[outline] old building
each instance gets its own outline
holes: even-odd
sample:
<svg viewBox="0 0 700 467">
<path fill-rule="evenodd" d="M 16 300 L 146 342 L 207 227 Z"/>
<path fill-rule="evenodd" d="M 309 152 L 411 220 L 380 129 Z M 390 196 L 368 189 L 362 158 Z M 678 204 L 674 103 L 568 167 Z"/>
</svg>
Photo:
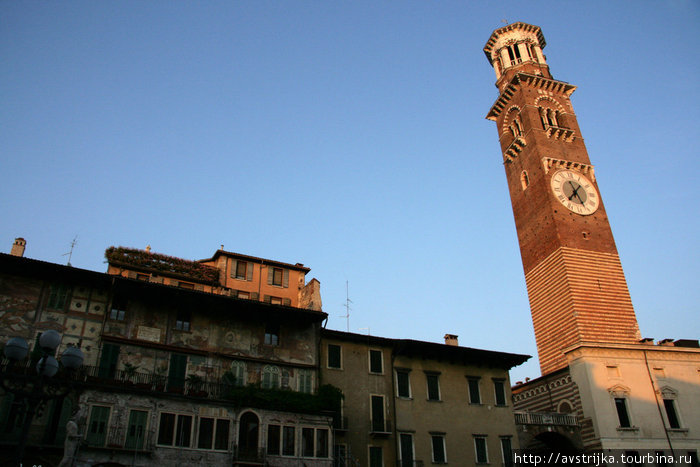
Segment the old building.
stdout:
<svg viewBox="0 0 700 467">
<path fill-rule="evenodd" d="M 191 465 L 298 465 L 301 460 L 307 465 L 331 465 L 332 425 L 333 396 L 319 386 L 317 351 L 321 324 L 327 316 L 319 310 L 320 299 L 306 308 L 297 306 L 314 293 L 305 294 L 304 275 L 310 270 L 296 265 L 218 252 L 211 261 L 193 262 L 139 250 L 111 249 L 107 251 L 110 275 L 23 258 L 20 254 L 0 256 L 0 340 L 20 336 L 33 343 L 44 330 L 54 329 L 63 335 L 60 351 L 67 346 L 80 346 L 86 359 L 78 374 L 58 374 L 57 384 L 70 381 L 75 392 L 53 402 L 34 421 L 30 433 L 31 458 L 51 466 L 62 451 L 66 420 L 77 420 L 82 440 L 76 465 L 92 465 L 102 462 L 126 465 L 162 464 L 176 462 Z M 0 415 L 5 453 L 10 454 L 23 425 L 23 402 L 4 393 Z M 235 274 L 224 268 L 244 260 L 264 278 L 269 270 L 272 284 L 258 279 L 257 293 L 246 297 L 230 292 Z M 3 378 L 14 370 L 3 364 Z"/>
<path fill-rule="evenodd" d="M 336 427 L 335 450 L 338 459 L 347 459 L 349 465 L 376 467 L 397 465 L 408 466 L 436 464 L 459 465 L 489 464 L 502 465 L 512 449 L 518 448 L 510 390 L 509 369 L 526 361 L 529 356 L 460 347 L 455 335 L 447 335 L 445 344 L 402 339 L 392 339 L 323 329 L 321 351 L 321 380 L 341 389 L 343 393 L 343 415 Z"/>
<path fill-rule="evenodd" d="M 542 435 L 534 437 L 532 446 L 545 445 L 575 449 L 578 441 L 567 437 L 566 430 L 552 437 L 552 426 L 567 427 L 572 421 L 555 413 L 577 414 L 582 442 L 587 449 L 616 449 L 629 452 L 650 451 L 680 454 L 693 451 L 693 458 L 700 443 L 700 418 L 696 403 L 700 398 L 700 350 L 696 341 L 677 340 L 653 345 L 653 339 L 642 339 L 599 188 L 570 99 L 576 86 L 554 79 L 542 51 L 546 43 L 540 27 L 518 22 L 495 30 L 483 49 L 495 71 L 499 95 L 486 117 L 496 123 L 519 242 L 539 356 L 542 377 L 514 387 L 516 408 L 548 412 L 548 423 L 531 423 L 546 418 L 523 414 L 522 423 L 537 425 Z"/>
</svg>

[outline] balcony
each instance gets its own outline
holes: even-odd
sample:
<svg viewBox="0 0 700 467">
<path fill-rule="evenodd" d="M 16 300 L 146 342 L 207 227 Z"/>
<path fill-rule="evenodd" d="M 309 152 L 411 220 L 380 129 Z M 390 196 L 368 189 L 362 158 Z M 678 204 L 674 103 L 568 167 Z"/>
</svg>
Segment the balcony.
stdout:
<svg viewBox="0 0 700 467">
<path fill-rule="evenodd" d="M 579 426 L 576 416 L 571 414 L 537 412 L 536 412 L 514 412 L 516 425 L 545 425 L 552 426 L 575 427 Z"/>
</svg>

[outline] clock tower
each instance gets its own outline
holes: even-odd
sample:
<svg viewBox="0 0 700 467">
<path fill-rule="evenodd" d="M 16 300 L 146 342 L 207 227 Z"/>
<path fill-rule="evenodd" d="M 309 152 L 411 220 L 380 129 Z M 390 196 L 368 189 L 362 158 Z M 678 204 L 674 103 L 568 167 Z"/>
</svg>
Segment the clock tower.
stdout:
<svg viewBox="0 0 700 467">
<path fill-rule="evenodd" d="M 494 68 L 499 96 L 487 115 L 497 126 L 524 270 L 542 373 L 546 374 L 568 365 L 563 350 L 582 343 L 631 344 L 640 341 L 639 330 L 626 282 L 592 164 L 589 158 L 570 99 L 576 87 L 552 77 L 543 52 L 546 42 L 539 27 L 519 22 L 495 30 L 484 47 L 487 59 Z"/>
</svg>

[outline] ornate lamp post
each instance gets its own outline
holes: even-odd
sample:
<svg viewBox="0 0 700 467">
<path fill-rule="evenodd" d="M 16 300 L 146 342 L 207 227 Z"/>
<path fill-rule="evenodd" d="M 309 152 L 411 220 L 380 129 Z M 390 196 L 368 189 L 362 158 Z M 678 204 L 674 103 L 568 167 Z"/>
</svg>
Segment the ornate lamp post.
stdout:
<svg viewBox="0 0 700 467">
<path fill-rule="evenodd" d="M 25 419 L 16 453 L 15 465 L 21 465 L 29 432 L 34 416 L 42 411 L 47 401 L 53 399 L 62 398 L 69 392 L 72 386 L 68 381 L 57 381 L 51 379 L 59 371 L 59 363 L 54 357 L 56 350 L 60 344 L 61 338 L 60 334 L 52 329 L 42 333 L 39 339 L 39 344 L 41 356 L 36 366 L 37 375 L 24 371 L 13 371 L 18 363 L 26 358 L 29 348 L 27 342 L 21 337 L 13 337 L 5 344 L 4 353 L 10 363 L 7 368 L 0 370 L 0 384 L 2 388 L 25 401 L 26 411 Z M 62 353 L 61 363 L 67 370 L 71 371 L 81 367 L 84 358 L 83 353 L 78 347 L 69 347 Z"/>
</svg>

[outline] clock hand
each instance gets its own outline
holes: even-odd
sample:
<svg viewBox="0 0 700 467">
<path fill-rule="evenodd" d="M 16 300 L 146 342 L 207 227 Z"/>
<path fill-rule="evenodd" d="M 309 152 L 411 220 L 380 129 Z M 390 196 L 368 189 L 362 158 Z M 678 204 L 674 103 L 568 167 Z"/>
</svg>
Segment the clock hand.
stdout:
<svg viewBox="0 0 700 467">
<path fill-rule="evenodd" d="M 572 194 L 567 198 L 570 200 L 572 200 L 575 195 L 576 197 L 578 189 L 581 186 L 579 185 L 577 189 L 571 181 L 568 182 L 571 187 L 573 191 Z"/>
</svg>

